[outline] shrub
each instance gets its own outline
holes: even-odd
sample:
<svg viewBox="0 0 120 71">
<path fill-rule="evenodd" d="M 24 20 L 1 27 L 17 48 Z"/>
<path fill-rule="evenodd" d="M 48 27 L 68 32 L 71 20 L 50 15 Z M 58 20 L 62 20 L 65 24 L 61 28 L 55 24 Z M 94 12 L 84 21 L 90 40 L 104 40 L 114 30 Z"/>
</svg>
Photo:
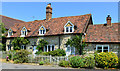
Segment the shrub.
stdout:
<svg viewBox="0 0 120 71">
<path fill-rule="evenodd" d="M 13 57 L 15 63 L 23 63 L 28 62 L 28 56 L 29 52 L 26 50 L 18 50 L 20 51 L 16 51 L 15 55 Z"/>
<path fill-rule="evenodd" d="M 85 62 L 85 66 L 83 67 L 94 68 L 95 66 L 95 62 L 94 57 L 90 56 L 88 56 L 84 58 L 85 60 L 84 64 Z"/>
<path fill-rule="evenodd" d="M 9 58 L 11 61 L 12 55 L 13 54 L 9 54 L 8 56 L 8 60 Z"/>
<path fill-rule="evenodd" d="M 47 55 L 58 56 L 65 56 L 66 54 L 64 50 L 62 49 L 58 49 L 53 51 L 47 52 L 43 52 L 43 55 Z"/>
<path fill-rule="evenodd" d="M 75 57 L 71 57 L 70 60 L 70 65 L 75 68 L 81 67 L 84 66 L 84 59 L 78 56 L 73 56 Z"/>
<path fill-rule="evenodd" d="M 120 67 L 120 58 L 119 56 L 118 67 L 119 69 Z"/>
<path fill-rule="evenodd" d="M 111 52 L 103 52 L 99 54 L 96 54 L 95 59 L 96 62 L 98 67 L 106 68 L 113 67 L 118 63 L 118 58 L 116 54 Z"/>
<path fill-rule="evenodd" d="M 20 63 L 20 62 L 17 58 L 15 61 L 14 59 L 14 64 Z"/>
<path fill-rule="evenodd" d="M 39 55 L 40 54 L 42 53 L 41 49 L 39 52 L 38 50 L 35 54 Z"/>
<path fill-rule="evenodd" d="M 39 65 L 43 65 L 44 63 L 45 62 L 41 61 L 40 60 Z"/>
<path fill-rule="evenodd" d="M 42 54 L 47 56 L 48 54 L 49 56 L 49 52 L 43 52 Z"/>
<path fill-rule="evenodd" d="M 64 67 L 69 67 L 70 65 L 71 64 L 67 61 L 62 60 L 62 61 L 59 62 L 59 66 Z"/>
</svg>

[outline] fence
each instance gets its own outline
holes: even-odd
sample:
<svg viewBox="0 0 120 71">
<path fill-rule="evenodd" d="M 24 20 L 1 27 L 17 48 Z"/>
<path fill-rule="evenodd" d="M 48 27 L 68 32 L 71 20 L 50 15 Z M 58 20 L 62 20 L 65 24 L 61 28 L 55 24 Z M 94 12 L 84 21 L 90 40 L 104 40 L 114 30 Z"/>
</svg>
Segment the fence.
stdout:
<svg viewBox="0 0 120 71">
<path fill-rule="evenodd" d="M 59 61 L 63 60 L 67 60 L 66 61 L 70 59 L 70 57 L 66 56 L 50 56 L 52 55 L 48 56 L 39 55 L 33 56 L 35 55 L 32 54 L 28 55 L 28 63 L 36 63 L 37 64 L 41 61 L 42 61 L 46 64 L 55 64 L 55 65 L 59 63 Z M 11 60 L 13 60 L 13 55 L 14 57 L 15 52 L 11 52 L 3 51 L 2 54 L 2 59 L 6 59 L 6 58 L 10 53 L 11 55 Z"/>
<path fill-rule="evenodd" d="M 6 59 L 6 58 L 9 54 L 13 55 L 11 57 L 12 60 L 13 58 L 13 57 L 15 53 L 16 52 L 14 52 L 2 51 L 2 59 Z"/>
<path fill-rule="evenodd" d="M 52 55 L 48 56 L 38 55 L 34 57 L 33 55 L 29 55 L 28 58 L 28 62 L 31 63 L 40 63 L 38 62 L 42 61 L 46 64 L 58 64 L 60 62 L 58 61 L 64 60 L 68 61 L 70 58 L 71 57 L 65 56 L 50 56 Z"/>
</svg>

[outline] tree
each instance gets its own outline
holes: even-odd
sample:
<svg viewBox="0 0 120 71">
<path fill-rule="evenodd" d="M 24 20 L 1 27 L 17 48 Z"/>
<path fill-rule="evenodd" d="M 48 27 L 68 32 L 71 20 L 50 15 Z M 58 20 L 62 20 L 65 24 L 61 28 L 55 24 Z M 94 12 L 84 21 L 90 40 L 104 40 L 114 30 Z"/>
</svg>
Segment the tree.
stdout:
<svg viewBox="0 0 120 71">
<path fill-rule="evenodd" d="M 6 48 L 6 36 L 3 35 L 8 31 L 5 29 L 5 27 L 4 23 L 0 23 L 0 31 L 1 29 L 0 36 L 0 42 L 2 45 L 2 50 L 4 50 L 5 52 Z M 2 41 L 1 39 L 2 36 Z"/>
<path fill-rule="evenodd" d="M 38 44 L 36 49 L 39 51 L 36 53 L 40 53 L 44 50 L 42 50 L 44 46 L 45 46 L 49 43 L 43 39 L 41 39 L 40 41 L 39 39 L 39 44 Z"/>
<path fill-rule="evenodd" d="M 20 50 L 21 49 L 21 45 L 26 45 L 30 43 L 30 41 L 29 40 L 24 38 L 25 37 L 16 37 L 18 38 L 14 38 L 14 41 L 13 39 L 12 44 L 14 48 L 14 50 Z"/>
<path fill-rule="evenodd" d="M 8 31 L 6 30 L 5 27 L 4 23 L 0 23 L 2 34 L 4 34 L 6 32 Z"/>
<path fill-rule="evenodd" d="M 82 34 L 78 35 L 80 36 L 77 35 L 72 38 L 73 39 L 68 39 L 67 44 L 66 42 L 66 46 L 70 45 L 71 47 L 75 47 L 79 52 L 80 55 L 83 54 L 83 49 L 86 45 L 84 41 L 82 39 Z"/>
</svg>

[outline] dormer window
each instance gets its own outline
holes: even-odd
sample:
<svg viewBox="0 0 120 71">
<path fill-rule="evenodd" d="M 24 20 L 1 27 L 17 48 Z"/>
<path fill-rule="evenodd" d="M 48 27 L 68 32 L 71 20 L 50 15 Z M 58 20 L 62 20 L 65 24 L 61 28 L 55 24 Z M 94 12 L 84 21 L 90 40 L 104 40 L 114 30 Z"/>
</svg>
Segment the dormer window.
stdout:
<svg viewBox="0 0 120 71">
<path fill-rule="evenodd" d="M 65 24 L 64 29 L 65 34 L 66 33 L 70 33 L 74 32 L 74 25 L 69 21 Z"/>
<path fill-rule="evenodd" d="M 44 35 L 46 32 L 46 30 L 44 26 L 41 26 L 39 30 L 39 35 Z"/>
<path fill-rule="evenodd" d="M 21 37 L 25 37 L 27 34 L 27 30 L 24 26 L 21 31 Z"/>
<path fill-rule="evenodd" d="M 13 33 L 12 29 L 9 29 L 8 32 L 8 37 L 12 36 L 13 34 Z"/>
</svg>

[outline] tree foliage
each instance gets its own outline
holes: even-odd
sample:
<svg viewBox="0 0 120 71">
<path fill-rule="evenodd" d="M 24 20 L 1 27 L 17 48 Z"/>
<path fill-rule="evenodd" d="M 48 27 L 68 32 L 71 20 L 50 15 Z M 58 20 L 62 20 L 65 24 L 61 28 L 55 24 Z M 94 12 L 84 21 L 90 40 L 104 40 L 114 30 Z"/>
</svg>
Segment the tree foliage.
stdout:
<svg viewBox="0 0 120 71">
<path fill-rule="evenodd" d="M 30 41 L 29 40 L 24 38 L 25 37 L 16 37 L 18 38 L 14 38 L 14 41 L 13 39 L 12 44 L 14 48 L 14 50 L 20 50 L 21 48 L 20 49 L 21 45 L 26 45 L 30 43 Z"/>
<path fill-rule="evenodd" d="M 2 40 L 0 42 L 2 45 L 2 50 L 4 50 L 5 52 L 6 48 L 6 37 L 4 35 L 7 31 L 5 27 L 4 23 L 0 23 L 0 28 L 1 32 L 0 33 L 0 37 L 3 37 L 2 38 Z M 1 39 L 1 38 L 0 38 L 0 39 Z"/>
<path fill-rule="evenodd" d="M 42 50 L 44 46 L 45 46 L 49 43 L 43 39 L 41 39 L 40 41 L 39 39 L 39 44 L 38 44 L 36 49 L 37 49 L 40 54 L 43 50 Z"/>
<path fill-rule="evenodd" d="M 7 30 L 6 31 L 4 23 L 0 23 L 2 34 L 4 34 Z"/>
<path fill-rule="evenodd" d="M 70 45 L 71 47 L 75 47 L 79 52 L 80 55 L 83 54 L 83 49 L 86 45 L 84 41 L 82 39 L 82 34 L 78 35 L 80 36 L 77 35 L 72 38 L 73 39 L 68 39 L 67 44 L 66 42 L 66 46 Z"/>
</svg>

